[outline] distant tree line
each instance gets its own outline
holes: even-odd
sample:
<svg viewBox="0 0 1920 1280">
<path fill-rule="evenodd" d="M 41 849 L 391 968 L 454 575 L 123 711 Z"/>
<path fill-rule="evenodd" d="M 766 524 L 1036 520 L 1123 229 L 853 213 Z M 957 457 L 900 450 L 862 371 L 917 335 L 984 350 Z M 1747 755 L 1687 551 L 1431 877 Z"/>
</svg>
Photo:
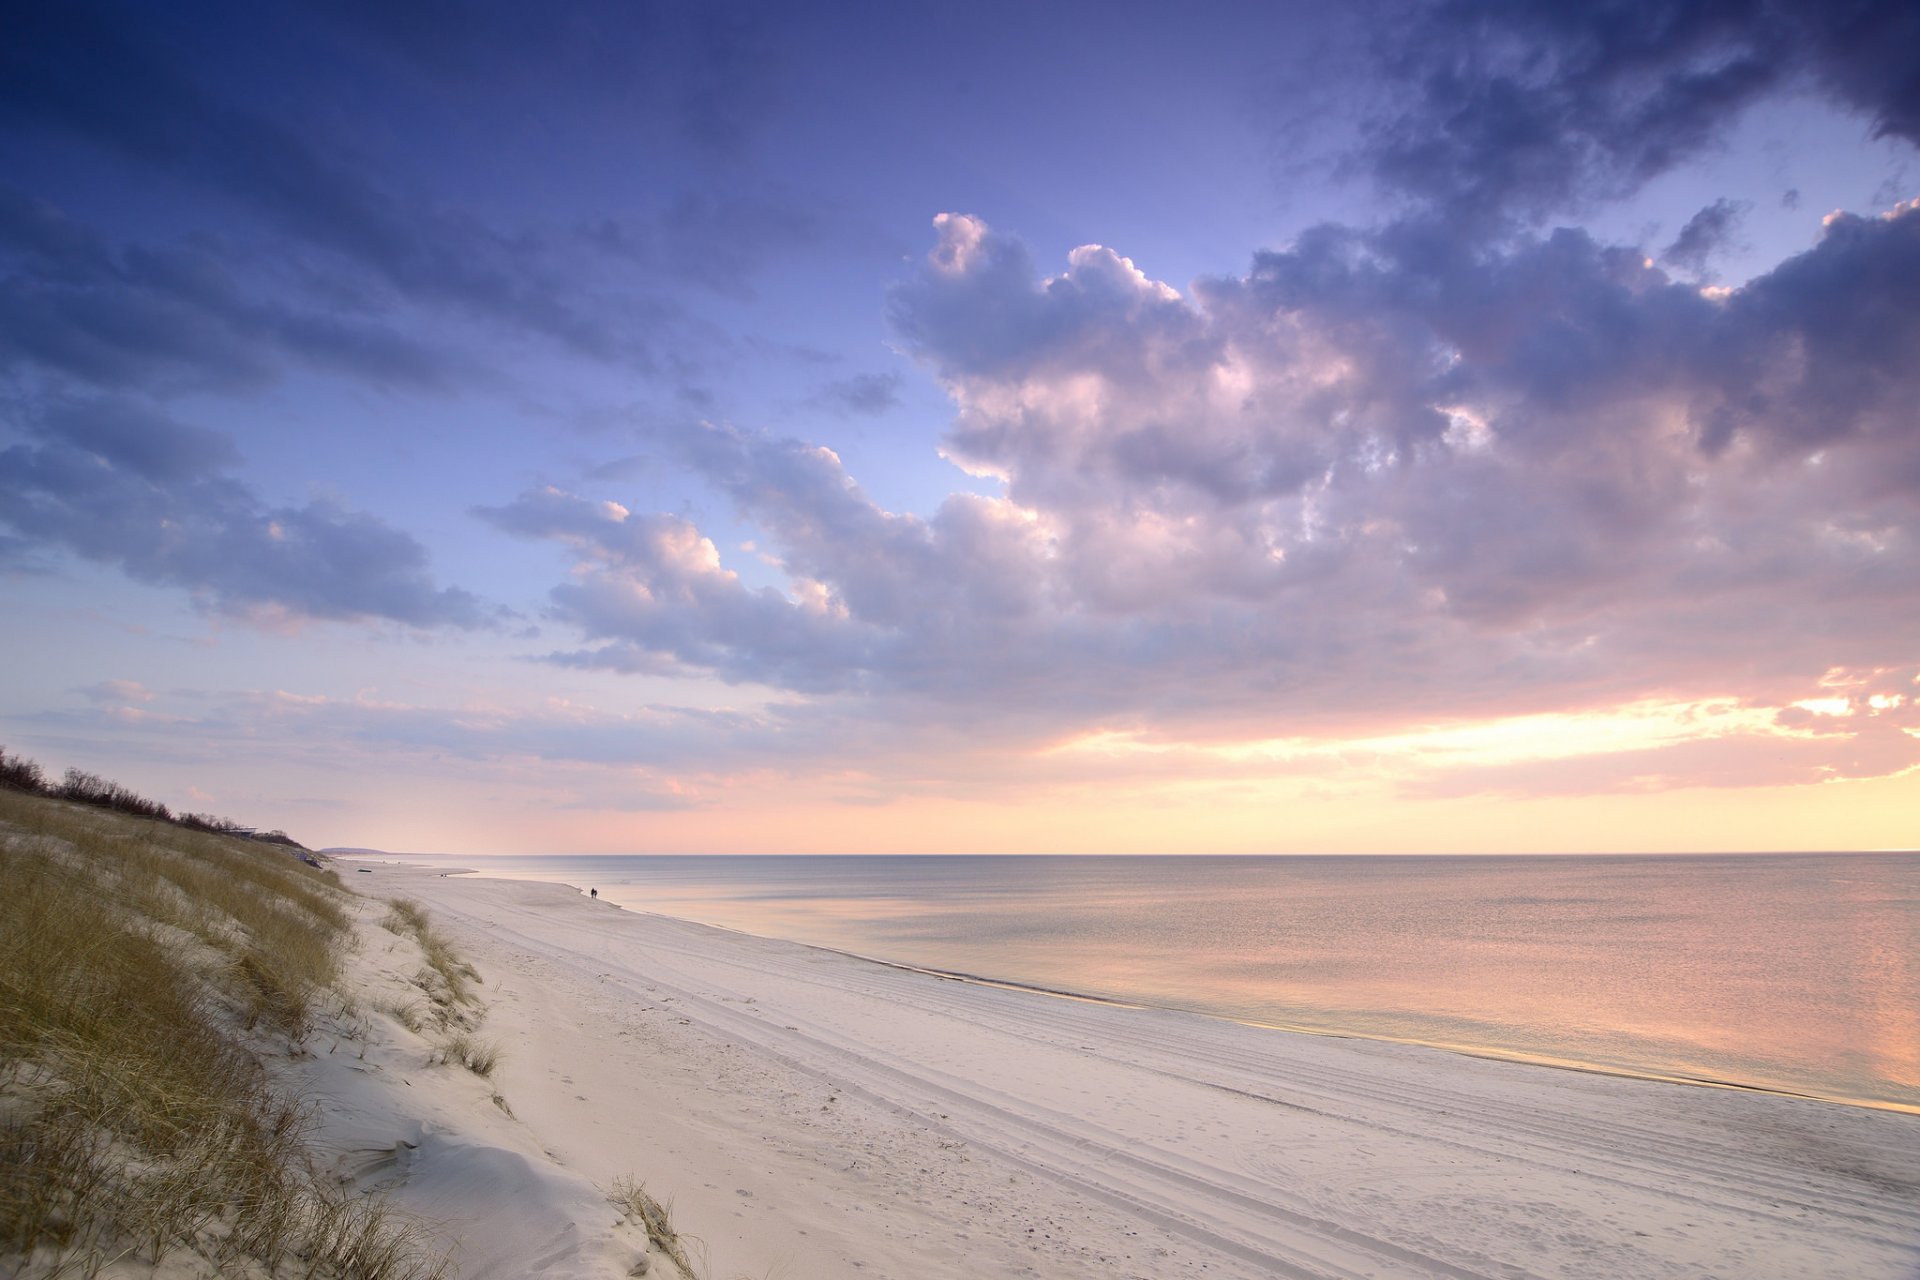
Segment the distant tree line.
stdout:
<svg viewBox="0 0 1920 1280">
<path fill-rule="evenodd" d="M 49 779 L 36 761 L 9 753 L 0 745 L 0 787 L 102 808 L 200 831 L 289 846 L 294 849 L 305 848 L 281 830 L 259 831 L 222 817 L 198 813 L 174 813 L 167 805 L 144 797 L 121 784 L 77 768 L 68 768 L 59 783 Z"/>
</svg>

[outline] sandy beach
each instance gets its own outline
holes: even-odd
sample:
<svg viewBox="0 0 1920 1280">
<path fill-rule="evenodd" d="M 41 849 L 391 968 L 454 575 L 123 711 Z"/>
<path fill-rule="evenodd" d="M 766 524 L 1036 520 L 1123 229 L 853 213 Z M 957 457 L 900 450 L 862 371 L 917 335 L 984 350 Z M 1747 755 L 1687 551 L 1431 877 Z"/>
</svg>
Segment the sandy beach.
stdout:
<svg viewBox="0 0 1920 1280">
<path fill-rule="evenodd" d="M 1751 1092 L 1675 1085 L 1480 1059 L 1417 1046 L 1313 1036 L 964 982 L 598 903 L 565 886 L 464 877 L 383 863 L 347 878 L 366 894 L 417 898 L 487 979 L 485 1032 L 503 1051 L 490 1082 L 459 1073 L 408 1080 L 407 1056 L 345 1073 L 316 1069 L 311 1085 L 329 1118 L 320 1140 L 400 1203 L 446 1225 L 465 1276 L 622 1275 L 635 1259 L 596 1189 L 629 1175 L 672 1204 L 677 1227 L 700 1242 L 713 1278 L 938 1277 L 1911 1277 L 1920 1273 L 1920 1117 Z M 359 1083 L 376 1074 L 412 1109 L 354 1103 Z M 415 1125 L 400 1148 L 380 1127 Z M 379 969 L 377 939 L 357 963 Z"/>
</svg>

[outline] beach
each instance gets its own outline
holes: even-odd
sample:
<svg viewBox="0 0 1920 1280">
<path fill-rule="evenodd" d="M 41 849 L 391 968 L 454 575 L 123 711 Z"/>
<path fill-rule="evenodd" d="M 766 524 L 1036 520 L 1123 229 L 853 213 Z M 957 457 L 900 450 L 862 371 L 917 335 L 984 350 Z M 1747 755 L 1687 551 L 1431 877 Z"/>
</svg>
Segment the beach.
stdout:
<svg viewBox="0 0 1920 1280">
<path fill-rule="evenodd" d="M 644 1182 L 704 1253 L 709 1277 L 821 1277 L 1911 1277 L 1920 1273 L 1920 1117 L 1746 1090 L 1690 1086 L 1478 1058 L 1417 1045 L 1313 1035 L 961 980 L 614 906 L 562 885 L 455 876 L 415 865 L 340 860 L 348 881 L 368 896 L 416 898 L 484 979 L 484 1033 L 502 1052 L 490 1078 L 408 1080 L 405 1053 L 376 1069 L 312 1073 L 324 1149 L 394 1150 L 375 1130 L 415 1123 L 406 1158 L 369 1179 L 461 1241 L 461 1275 L 619 1275 L 633 1262 L 594 1192 L 625 1176 Z M 380 1074 L 389 1104 L 357 1108 L 350 1096 Z M 433 1096 L 409 1121 L 390 1101 Z M 354 963 L 378 968 L 382 946 L 371 940 Z"/>
</svg>

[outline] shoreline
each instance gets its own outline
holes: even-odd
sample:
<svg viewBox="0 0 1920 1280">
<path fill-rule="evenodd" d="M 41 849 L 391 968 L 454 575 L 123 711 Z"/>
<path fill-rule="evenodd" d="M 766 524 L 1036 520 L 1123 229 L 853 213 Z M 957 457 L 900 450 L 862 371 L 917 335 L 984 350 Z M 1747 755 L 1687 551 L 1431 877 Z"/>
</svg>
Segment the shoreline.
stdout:
<svg viewBox="0 0 1920 1280">
<path fill-rule="evenodd" d="M 843 948 L 746 930 L 718 923 L 615 903 L 622 910 L 669 919 L 748 937 L 817 950 L 862 962 L 950 981 L 1120 1009 L 1161 1011 L 1226 1022 L 1261 1030 L 1339 1040 L 1360 1040 L 1419 1047 L 1480 1059 L 1619 1078 L 1693 1087 L 1720 1089 L 1920 1116 L 1920 1105 L 1809 1092 L 1740 1081 L 1657 1072 L 1520 1051 L 1350 1029 L 1328 1028 L 1231 1016 L 1196 1007 L 1128 1000 L 1015 980 L 894 961 Z M 563 882 L 520 881 L 524 883 L 567 883 Z"/>
<path fill-rule="evenodd" d="M 1326 1028 L 1237 1017 L 1195 1007 L 1134 1001 L 1013 980 L 888 960 L 849 950 L 740 929 L 655 910 L 647 914 L 841 955 L 856 960 L 948 980 L 1054 998 L 1134 1010 L 1157 1010 L 1222 1021 L 1268 1031 L 1341 1040 L 1362 1040 L 1421 1047 L 1491 1061 L 1505 1062 L 1619 1078 L 1688 1086 L 1731 1090 L 1920 1116 L 1920 1105 L 1807 1092 L 1733 1080 L 1655 1072 L 1512 1050 L 1348 1029 Z"/>
<path fill-rule="evenodd" d="M 642 1148 L 657 1190 L 679 1196 L 681 1226 L 712 1246 L 715 1274 L 950 1276 L 1271 1276 L 1711 1275 L 1907 1277 L 1920 1265 L 1920 1131 L 1904 1113 L 1737 1088 L 1672 1089 L 1667 1081 L 1526 1064 L 1396 1041 L 1307 1033 L 973 980 L 598 902 L 559 882 L 477 876 L 395 859 L 353 887 L 419 897 L 488 975 L 504 1050 L 501 1090 L 551 1153 L 599 1180 Z"/>
<path fill-rule="evenodd" d="M 654 915 L 752 937 L 807 947 L 860 961 L 951 980 L 1121 1008 L 1166 1010 L 1289 1034 L 1417 1046 L 1479 1059 L 1691 1087 L 1732 1090 L 1920 1117 L 1920 1104 L 1803 1089 L 1730 1078 L 1644 1068 L 1475 1043 L 1385 1033 L 1363 1029 L 1265 1020 L 1189 1005 L 1134 1000 L 1032 982 L 879 957 L 848 948 L 748 929 L 647 907 L 632 906 L 603 898 L 624 910 Z M 536 884 L 561 884 L 584 896 L 587 888 L 564 879 L 541 879 L 469 866 L 437 868 L 415 854 L 417 861 L 407 863 L 408 855 L 382 855 L 441 874 Z M 1692 857 L 1701 855 L 1619 855 Z"/>
</svg>

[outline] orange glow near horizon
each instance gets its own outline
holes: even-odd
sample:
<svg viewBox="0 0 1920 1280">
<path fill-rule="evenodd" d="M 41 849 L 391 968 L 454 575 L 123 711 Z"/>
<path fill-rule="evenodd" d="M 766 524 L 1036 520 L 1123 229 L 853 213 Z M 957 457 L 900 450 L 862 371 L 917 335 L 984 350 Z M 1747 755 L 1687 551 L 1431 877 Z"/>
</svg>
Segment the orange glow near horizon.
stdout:
<svg viewBox="0 0 1920 1280">
<path fill-rule="evenodd" d="M 1570 713 L 1545 713 L 1430 727 L 1360 738 L 1280 738 L 1220 744 L 1160 743 L 1120 731 L 1098 730 L 1053 747 L 1048 754 L 1191 753 L 1225 762 L 1280 761 L 1360 755 L 1444 760 L 1453 764 L 1494 765 L 1529 760 L 1557 759 L 1647 749 L 1682 741 L 1745 734 L 1803 737 L 1808 735 L 1775 725 L 1775 711 L 1724 698 L 1694 702 L 1642 702 L 1615 709 Z M 1843 714 L 1848 705 L 1845 699 L 1811 700 L 1838 703 Z"/>
<path fill-rule="evenodd" d="M 627 812 L 565 807 L 550 792 L 520 794 L 496 786 L 477 796 L 466 779 L 363 796 L 360 811 L 340 819 L 316 817 L 310 828 L 321 843 L 475 855 L 543 853 L 1119 853 L 1123 854 L 1696 852 L 1906 849 L 1919 847 L 1920 769 L 1880 778 L 1773 787 L 1696 787 L 1580 795 L 1409 795 L 1391 775 L 1331 769 L 1285 776 L 1100 779 L 1016 790 L 985 786 L 974 796 L 908 795 L 877 804 L 828 797 L 809 781 L 764 779 L 754 786 L 711 789 L 690 809 Z"/>
<path fill-rule="evenodd" d="M 757 703 L 720 690 L 712 705 L 744 723 L 771 724 L 762 764 L 723 772 L 724 754 L 693 738 L 685 758 L 654 765 L 395 745 L 358 754 L 327 750 L 310 727 L 347 713 L 444 718 L 482 742 L 507 740 L 518 723 L 594 741 L 638 727 L 656 738 L 674 733 L 673 711 L 609 709 L 574 697 L 476 703 L 446 714 L 362 692 L 349 701 L 283 692 L 260 697 L 276 733 L 216 762 L 184 759 L 123 779 L 142 792 L 279 826 L 309 845 L 478 855 L 544 853 L 1321 853 L 1354 854 L 1855 850 L 1920 848 L 1920 733 L 1905 671 L 1838 672 L 1769 702 L 1731 698 L 1640 700 L 1611 707 L 1423 724 L 1344 734 L 1178 737 L 1123 725 L 995 750 L 963 734 L 896 732 L 895 747 L 799 755 L 778 741 L 781 722 L 804 722 L 805 702 Z M 140 685 L 122 684 L 109 692 L 143 713 L 169 704 Z"/>
</svg>

